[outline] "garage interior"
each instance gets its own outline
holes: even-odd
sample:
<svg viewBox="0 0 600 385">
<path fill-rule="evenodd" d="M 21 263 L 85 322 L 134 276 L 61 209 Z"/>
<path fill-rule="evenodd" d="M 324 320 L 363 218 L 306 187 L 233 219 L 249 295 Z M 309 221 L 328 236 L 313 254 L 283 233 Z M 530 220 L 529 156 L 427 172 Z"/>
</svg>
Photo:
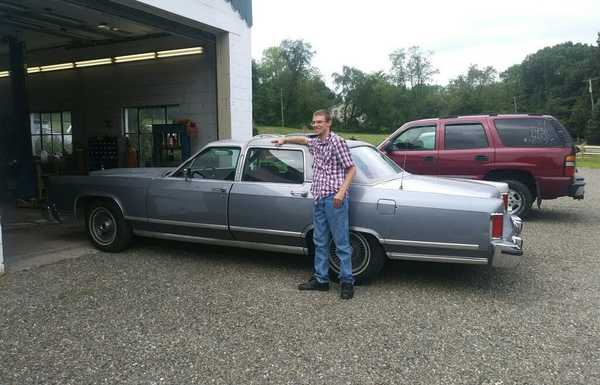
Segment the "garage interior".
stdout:
<svg viewBox="0 0 600 385">
<path fill-rule="evenodd" d="M 167 166 L 176 164 L 208 142 L 219 138 L 216 35 L 220 32 L 205 26 L 191 25 L 176 15 L 162 16 L 112 1 L 66 0 L 0 0 L 0 98 L 5 101 L 0 106 L 0 192 L 2 222 L 5 227 L 38 219 L 39 210 L 15 209 L 19 207 L 35 208 L 44 202 L 44 179 L 52 175 L 84 174 L 101 168 Z"/>
</svg>

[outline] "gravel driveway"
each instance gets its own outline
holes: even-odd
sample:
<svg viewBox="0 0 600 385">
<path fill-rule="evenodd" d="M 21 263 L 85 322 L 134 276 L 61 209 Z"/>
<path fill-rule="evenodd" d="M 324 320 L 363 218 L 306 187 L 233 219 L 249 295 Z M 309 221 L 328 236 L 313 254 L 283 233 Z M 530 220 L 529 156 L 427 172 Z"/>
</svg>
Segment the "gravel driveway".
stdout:
<svg viewBox="0 0 600 385">
<path fill-rule="evenodd" d="M 526 258 L 517 269 L 504 271 L 472 266 L 400 262 L 389 263 L 381 280 L 358 288 L 355 299 L 341 302 L 337 286 L 329 293 L 299 293 L 295 286 L 308 277 L 311 267 L 310 258 L 158 241 L 140 241 L 128 252 L 116 255 L 97 253 L 0 278 L 0 384 L 181 384 L 185 383 L 220 384 L 395 384 L 600 384 L 600 170 L 582 170 L 588 183 L 586 200 L 577 202 L 567 198 L 548 202 L 524 224 Z"/>
</svg>

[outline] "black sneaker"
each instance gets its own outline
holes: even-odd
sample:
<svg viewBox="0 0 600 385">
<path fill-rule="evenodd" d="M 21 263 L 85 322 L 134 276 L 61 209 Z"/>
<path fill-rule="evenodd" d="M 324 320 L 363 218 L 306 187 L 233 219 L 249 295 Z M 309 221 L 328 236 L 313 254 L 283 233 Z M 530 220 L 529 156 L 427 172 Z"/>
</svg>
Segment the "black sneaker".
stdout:
<svg viewBox="0 0 600 385">
<path fill-rule="evenodd" d="M 350 282 L 342 282 L 341 285 L 341 298 L 344 299 L 349 299 L 353 298 L 354 292 L 354 287 L 352 283 Z"/>
<path fill-rule="evenodd" d="M 316 278 L 312 277 L 309 281 L 306 282 L 299 285 L 298 284 L 298 289 L 301 290 L 309 290 L 324 291 L 328 291 L 329 289 L 329 282 L 323 283 L 318 282 Z"/>
</svg>

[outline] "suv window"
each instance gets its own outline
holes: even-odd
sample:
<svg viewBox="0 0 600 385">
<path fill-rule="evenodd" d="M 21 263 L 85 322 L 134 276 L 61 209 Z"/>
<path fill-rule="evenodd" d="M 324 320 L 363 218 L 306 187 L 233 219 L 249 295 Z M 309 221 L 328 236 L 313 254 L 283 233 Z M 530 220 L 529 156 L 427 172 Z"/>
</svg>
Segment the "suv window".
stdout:
<svg viewBox="0 0 600 385">
<path fill-rule="evenodd" d="M 435 149 L 436 135 L 436 126 L 423 126 L 419 127 L 410 128 L 400 134 L 393 142 L 394 150 L 410 150 L 414 151 L 433 150 Z"/>
<path fill-rule="evenodd" d="M 495 119 L 495 126 L 504 145 L 510 147 L 562 147 L 565 143 L 564 139 L 559 136 L 555 128 L 545 118 L 512 118 L 510 119 Z"/>
<path fill-rule="evenodd" d="M 485 148 L 489 146 L 486 134 L 484 128 L 481 124 L 458 124 L 454 125 L 445 125 L 445 149 L 449 150 L 460 149 Z"/>
<path fill-rule="evenodd" d="M 189 168 L 193 178 L 204 179 L 229 180 L 234 180 L 238 160 L 241 151 L 239 147 L 210 147 L 203 151 L 191 160 L 174 175 L 174 177 L 184 177 L 184 169 Z"/>
<path fill-rule="evenodd" d="M 304 182 L 304 158 L 302 150 L 271 149 L 267 148 L 253 148 L 249 149 L 243 172 L 242 179 L 244 181 L 301 184 Z"/>
</svg>

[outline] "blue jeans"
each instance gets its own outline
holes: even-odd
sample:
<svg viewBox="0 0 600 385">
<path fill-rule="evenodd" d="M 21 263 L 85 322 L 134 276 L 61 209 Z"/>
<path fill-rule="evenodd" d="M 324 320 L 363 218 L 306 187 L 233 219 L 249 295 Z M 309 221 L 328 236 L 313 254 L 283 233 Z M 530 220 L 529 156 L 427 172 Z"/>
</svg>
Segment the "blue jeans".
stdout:
<svg viewBox="0 0 600 385">
<path fill-rule="evenodd" d="M 349 282 L 354 283 L 352 275 L 352 248 L 349 241 L 348 198 L 344 198 L 341 208 L 334 208 L 333 203 L 334 194 L 319 199 L 314 203 L 313 218 L 313 237 L 315 248 L 314 271 L 314 276 L 320 283 L 329 282 L 329 266 L 330 244 L 333 235 L 336 248 L 336 253 L 340 260 L 340 272 L 339 276 L 340 282 Z"/>
</svg>

